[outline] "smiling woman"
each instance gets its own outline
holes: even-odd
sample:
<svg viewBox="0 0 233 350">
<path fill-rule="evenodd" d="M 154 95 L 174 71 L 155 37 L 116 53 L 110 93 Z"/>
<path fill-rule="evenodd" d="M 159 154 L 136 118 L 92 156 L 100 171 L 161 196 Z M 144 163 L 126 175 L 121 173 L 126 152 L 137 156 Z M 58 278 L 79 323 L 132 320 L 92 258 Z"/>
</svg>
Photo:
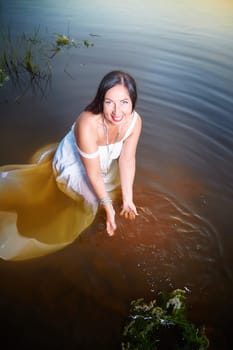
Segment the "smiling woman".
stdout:
<svg viewBox="0 0 233 350">
<path fill-rule="evenodd" d="M 110 193 L 120 184 L 123 200 L 122 210 L 121 214 L 134 219 L 137 214 L 136 206 L 133 201 L 133 185 L 135 173 L 135 160 L 136 150 L 141 130 L 141 118 L 134 109 L 137 98 L 137 93 L 136 84 L 133 78 L 127 73 L 120 71 L 112 71 L 103 78 L 99 86 L 95 97 L 91 103 L 86 107 L 84 112 L 80 114 L 69 133 L 65 137 L 60 144 L 55 155 L 53 165 L 58 185 L 61 190 L 73 198 L 80 195 L 96 210 L 98 202 L 104 207 L 106 214 L 106 228 L 109 235 L 113 235 L 116 229 L 115 214 Z"/>
<path fill-rule="evenodd" d="M 34 157 L 31 165 L 7 166 L 0 168 L 0 255 L 3 259 L 26 259 L 47 254 L 62 248 L 74 241 L 83 230 L 93 221 L 99 205 L 104 208 L 106 216 L 106 228 L 108 235 L 112 236 L 117 228 L 113 200 L 120 184 L 123 201 L 121 215 L 133 220 L 137 214 L 137 210 L 133 200 L 133 186 L 136 166 L 135 162 L 136 150 L 141 130 L 141 118 L 134 109 L 137 98 L 136 84 L 133 78 L 125 72 L 117 71 L 112 71 L 105 76 L 101 82 L 95 98 L 78 117 L 69 132 L 58 145 L 51 145 Z"/>
<path fill-rule="evenodd" d="M 0 219 L 1 255 L 8 259 L 24 259 L 50 253 L 76 241 L 59 252 L 43 258 L 21 263 L 1 262 L 1 296 L 2 336 L 13 350 L 21 344 L 25 350 L 39 348 L 120 349 L 119 336 L 129 299 L 141 297 L 151 301 L 162 291 L 187 287 L 190 291 L 188 305 L 191 319 L 198 324 L 205 324 L 212 350 L 232 350 L 233 270 L 232 256 L 233 246 L 233 185 L 233 2 L 229 0 L 166 1 L 158 0 L 121 0 L 113 2 L 98 0 L 92 2 L 72 0 L 66 1 L 12 0 L 1 2 L 0 21 L 4 28 L 11 27 L 12 39 L 20 33 L 32 33 L 34 27 L 40 26 L 41 39 L 51 39 L 50 33 L 61 33 L 58 42 L 68 42 L 66 38 L 92 38 L 95 44 L 92 49 L 75 50 L 61 45 L 61 54 L 54 56 L 52 63 L 53 78 L 43 98 L 29 90 L 19 101 L 19 86 L 11 87 L 11 80 L 2 86 L 0 96 L 0 158 L 1 164 L 26 164 L 32 153 L 51 142 L 57 143 L 65 136 L 58 147 L 62 152 L 62 143 L 78 139 L 72 150 L 76 150 L 82 162 L 94 162 L 99 158 L 103 179 L 107 179 L 118 170 L 126 144 L 132 137 L 132 133 L 124 142 L 120 157 L 116 162 L 122 138 L 137 112 L 143 116 L 143 130 L 137 150 L 137 166 L 133 200 L 139 214 L 133 222 L 119 216 L 121 201 L 120 195 L 114 203 L 117 228 L 114 237 L 109 238 L 105 231 L 105 209 L 95 216 L 94 207 L 78 193 L 75 200 L 59 189 L 52 165 L 57 146 L 51 145 L 28 165 L 0 168 Z M 104 75 L 116 67 L 125 70 L 137 78 L 139 98 L 126 124 L 98 118 L 103 112 L 104 101 L 90 106 L 98 110 L 86 110 L 75 123 L 76 114 L 90 102 L 88 98 L 95 95 L 95 87 Z M 79 135 L 78 124 L 87 120 L 91 123 L 81 142 Z M 120 176 L 106 185 L 111 200 L 113 195 L 110 185 L 119 190 Z M 68 181 L 72 160 L 64 169 Z M 136 116 L 133 134 L 141 121 Z M 99 204 L 94 192 L 90 191 L 94 203 Z M 123 116 L 118 112 L 112 115 L 113 119 Z M 65 135 L 74 123 L 74 131 Z M 85 153 L 97 157 L 85 159 Z M 122 174 L 122 181 L 126 181 L 128 174 Z M 114 87 L 110 83 L 104 94 Z M 82 115 L 93 115 L 85 120 Z M 98 131 L 99 139 L 93 140 Z M 119 99 L 114 97 L 113 102 L 118 103 Z M 41 68 L 44 61 L 38 61 Z"/>
</svg>

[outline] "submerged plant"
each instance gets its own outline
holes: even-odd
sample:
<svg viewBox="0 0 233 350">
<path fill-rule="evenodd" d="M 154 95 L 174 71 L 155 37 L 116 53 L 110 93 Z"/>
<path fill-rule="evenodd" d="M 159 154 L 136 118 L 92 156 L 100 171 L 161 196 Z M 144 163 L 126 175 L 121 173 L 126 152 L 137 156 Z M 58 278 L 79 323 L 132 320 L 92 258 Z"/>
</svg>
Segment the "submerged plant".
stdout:
<svg viewBox="0 0 233 350">
<path fill-rule="evenodd" d="M 205 350 L 209 347 L 209 342 L 206 336 L 204 326 L 200 329 L 197 327 L 187 319 L 185 300 L 185 290 L 177 289 L 169 293 L 163 293 L 161 303 L 158 305 L 156 300 L 146 303 L 143 298 L 131 301 L 130 316 L 130 322 L 125 326 L 123 334 L 122 350 L 152 350 L 160 349 L 193 350 Z"/>
<path fill-rule="evenodd" d="M 33 56 L 32 49 L 29 47 L 25 53 L 25 56 L 23 62 L 22 60 L 22 64 L 25 69 L 32 77 L 39 73 L 40 72 L 40 68 L 39 65 L 33 62 Z"/>
<path fill-rule="evenodd" d="M 7 74 L 4 69 L 0 68 L 0 87 L 3 86 L 5 82 L 9 80 L 9 76 Z"/>
<path fill-rule="evenodd" d="M 75 39 L 69 37 L 69 36 L 62 34 L 64 35 L 59 34 L 56 34 L 56 44 L 59 46 L 76 47 L 80 47 L 82 45 L 79 45 Z"/>
<path fill-rule="evenodd" d="M 31 87 L 34 92 L 37 87 L 44 94 L 43 90 L 47 87 L 52 75 L 52 60 L 54 56 L 61 52 L 63 47 L 69 48 L 76 48 L 94 46 L 89 40 L 84 40 L 79 43 L 74 39 L 72 39 L 67 35 L 56 34 L 56 37 L 49 41 L 47 36 L 42 39 L 40 35 L 40 28 L 37 26 L 32 34 L 27 35 L 24 33 L 13 38 L 9 29 L 5 32 L 0 32 L 1 40 L 0 67 L 0 88 L 6 80 L 10 78 L 11 82 L 23 90 L 23 94 Z"/>
<path fill-rule="evenodd" d="M 58 34 L 56 36 L 56 44 L 60 46 L 69 45 L 71 45 L 72 41 L 73 40 L 69 39 L 66 35 L 62 35 Z"/>
<path fill-rule="evenodd" d="M 83 41 L 84 46 L 89 47 L 89 46 L 93 46 L 94 44 L 90 41 L 86 39 L 84 40 Z"/>
<path fill-rule="evenodd" d="M 76 40 L 72 38 L 70 38 L 70 36 L 58 34 L 56 34 L 56 44 L 57 48 L 63 47 L 67 47 L 69 48 L 73 47 L 78 48 L 79 46 L 79 48 L 83 46 L 87 47 L 95 45 L 92 42 L 86 39 L 85 39 L 81 42 L 79 42 Z"/>
</svg>

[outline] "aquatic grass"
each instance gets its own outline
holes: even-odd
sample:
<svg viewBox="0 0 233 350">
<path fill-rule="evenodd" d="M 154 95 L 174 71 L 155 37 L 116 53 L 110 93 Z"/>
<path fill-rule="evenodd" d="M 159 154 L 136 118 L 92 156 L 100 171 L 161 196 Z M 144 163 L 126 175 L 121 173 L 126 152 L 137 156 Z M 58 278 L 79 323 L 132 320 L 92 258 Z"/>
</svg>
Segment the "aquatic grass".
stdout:
<svg viewBox="0 0 233 350">
<path fill-rule="evenodd" d="M 28 38 L 23 32 L 24 39 L 25 41 L 29 41 L 30 42 L 34 45 L 40 44 L 42 41 L 41 37 L 40 36 L 40 26 L 36 26 L 38 27 L 35 27 L 33 32 Z"/>
<path fill-rule="evenodd" d="M 23 90 L 23 96 L 30 87 L 35 92 L 37 87 L 41 91 L 48 86 L 52 76 L 52 60 L 57 54 L 62 52 L 63 48 L 69 49 L 93 46 L 93 43 L 86 39 L 80 42 L 74 39 L 71 39 L 70 35 L 58 34 L 57 33 L 51 37 L 48 34 L 42 38 L 40 31 L 40 26 L 34 28 L 33 33 L 29 34 L 23 33 L 13 38 L 9 28 L 4 32 L 0 32 L 1 44 L 2 49 L 0 54 L 1 80 L 0 88 L 9 79 L 13 85 L 17 86 Z M 5 78 L 3 78 L 3 74 L 5 74 Z"/>
<path fill-rule="evenodd" d="M 86 39 L 85 40 L 84 38 L 83 43 L 85 47 L 93 46 L 94 45 L 93 42 L 90 41 Z"/>
<path fill-rule="evenodd" d="M 4 85 L 4 83 L 8 81 L 9 80 L 9 76 L 8 75 L 5 71 L 4 69 L 0 68 L 0 87 Z"/>
<path fill-rule="evenodd" d="M 63 34 L 64 35 L 59 34 L 55 34 L 56 38 L 56 43 L 57 47 L 60 47 L 65 46 L 69 48 L 73 47 L 76 48 L 80 48 L 84 46 L 87 47 L 95 45 L 93 43 L 87 39 L 81 40 L 83 41 L 79 42 L 76 40 L 75 39 Z"/>
<path fill-rule="evenodd" d="M 66 35 L 56 34 L 56 44 L 59 46 L 66 46 L 64 45 L 68 46 L 72 45 L 73 42 L 72 39 L 68 38 Z"/>
<path fill-rule="evenodd" d="M 39 65 L 34 63 L 33 62 L 32 51 L 30 47 L 28 48 L 27 49 L 25 54 L 24 61 L 22 63 L 23 67 L 33 76 L 39 73 L 40 69 Z"/>
<path fill-rule="evenodd" d="M 185 290 L 177 289 L 169 293 L 161 293 L 162 297 L 159 304 L 155 299 L 147 303 L 143 298 L 132 301 L 130 307 L 130 321 L 125 325 L 123 333 L 122 350 L 143 350 L 170 349 L 170 348 L 178 350 L 206 350 L 209 346 L 209 341 L 205 334 L 205 329 L 202 325 L 200 329 L 187 319 Z"/>
<path fill-rule="evenodd" d="M 22 35 L 13 39 L 11 35 L 9 29 L 7 33 L 8 34 L 2 33 L 1 37 L 3 38 L 2 43 L 3 48 L 2 53 L 0 57 L 0 63 L 4 70 L 7 71 L 11 79 L 15 80 L 21 78 L 25 72 L 29 73 L 31 77 L 38 73 L 41 69 L 38 63 L 35 62 L 35 54 L 39 49 L 41 53 L 41 47 L 35 47 L 38 45 L 39 41 L 34 38 L 31 41 L 31 37 L 27 37 L 25 33 L 22 33 Z"/>
</svg>

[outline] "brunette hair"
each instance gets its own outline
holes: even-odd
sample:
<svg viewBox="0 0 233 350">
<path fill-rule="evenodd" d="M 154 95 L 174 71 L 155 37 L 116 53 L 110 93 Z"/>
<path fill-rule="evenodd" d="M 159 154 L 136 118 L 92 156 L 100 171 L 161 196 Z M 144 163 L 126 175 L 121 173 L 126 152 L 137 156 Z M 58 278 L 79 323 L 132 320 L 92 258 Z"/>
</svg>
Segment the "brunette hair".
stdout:
<svg viewBox="0 0 233 350">
<path fill-rule="evenodd" d="M 98 87 L 97 92 L 92 102 L 85 107 L 85 111 L 89 111 L 95 114 L 98 114 L 103 112 L 103 105 L 106 92 L 113 87 L 117 85 L 122 85 L 127 88 L 132 104 L 132 110 L 134 110 L 136 104 L 137 98 L 137 88 L 136 83 L 133 77 L 127 73 L 122 71 L 116 70 L 114 70 L 105 75 L 101 81 Z"/>
</svg>

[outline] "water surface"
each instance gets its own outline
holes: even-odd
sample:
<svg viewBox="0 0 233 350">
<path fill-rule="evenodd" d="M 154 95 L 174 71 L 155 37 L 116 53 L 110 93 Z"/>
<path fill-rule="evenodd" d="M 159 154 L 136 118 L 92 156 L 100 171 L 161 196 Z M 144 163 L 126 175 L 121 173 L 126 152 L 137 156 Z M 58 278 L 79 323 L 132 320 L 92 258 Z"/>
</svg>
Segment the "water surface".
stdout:
<svg viewBox="0 0 233 350">
<path fill-rule="evenodd" d="M 119 349 L 122 328 L 127 316 L 129 301 L 137 297 L 155 298 L 162 289 L 187 288 L 190 317 L 199 324 L 205 324 L 211 341 L 211 349 L 227 349 L 231 348 L 230 327 L 232 320 L 232 289 L 233 165 L 233 7 L 232 1 L 151 1 L 120 1 L 113 3 L 95 0 L 92 4 L 82 1 L 33 1 L 0 1 L 0 21 L 2 29 L 10 26 L 13 36 L 23 32 L 30 33 L 39 25 L 42 38 L 52 38 L 55 33 L 68 34 L 77 39 L 87 38 L 95 43 L 93 47 L 67 50 L 54 58 L 51 83 L 45 92 L 28 90 L 22 96 L 22 90 L 9 82 L 0 92 L 0 165 L 26 163 L 37 149 L 49 143 L 58 142 L 68 130 L 76 117 L 93 96 L 100 79 L 110 69 L 123 69 L 132 74 L 138 82 L 139 96 L 137 108 L 143 119 L 143 130 L 137 154 L 137 173 L 135 185 L 135 199 L 140 213 L 136 223 L 127 223 L 118 217 L 118 232 L 112 240 L 104 234 L 103 217 L 98 217 L 74 244 L 48 257 L 17 263 L 1 261 L 1 317 L 9 348 L 18 343 L 29 349 L 33 346 L 56 349 L 89 349 L 93 347 L 105 349 Z"/>
</svg>

